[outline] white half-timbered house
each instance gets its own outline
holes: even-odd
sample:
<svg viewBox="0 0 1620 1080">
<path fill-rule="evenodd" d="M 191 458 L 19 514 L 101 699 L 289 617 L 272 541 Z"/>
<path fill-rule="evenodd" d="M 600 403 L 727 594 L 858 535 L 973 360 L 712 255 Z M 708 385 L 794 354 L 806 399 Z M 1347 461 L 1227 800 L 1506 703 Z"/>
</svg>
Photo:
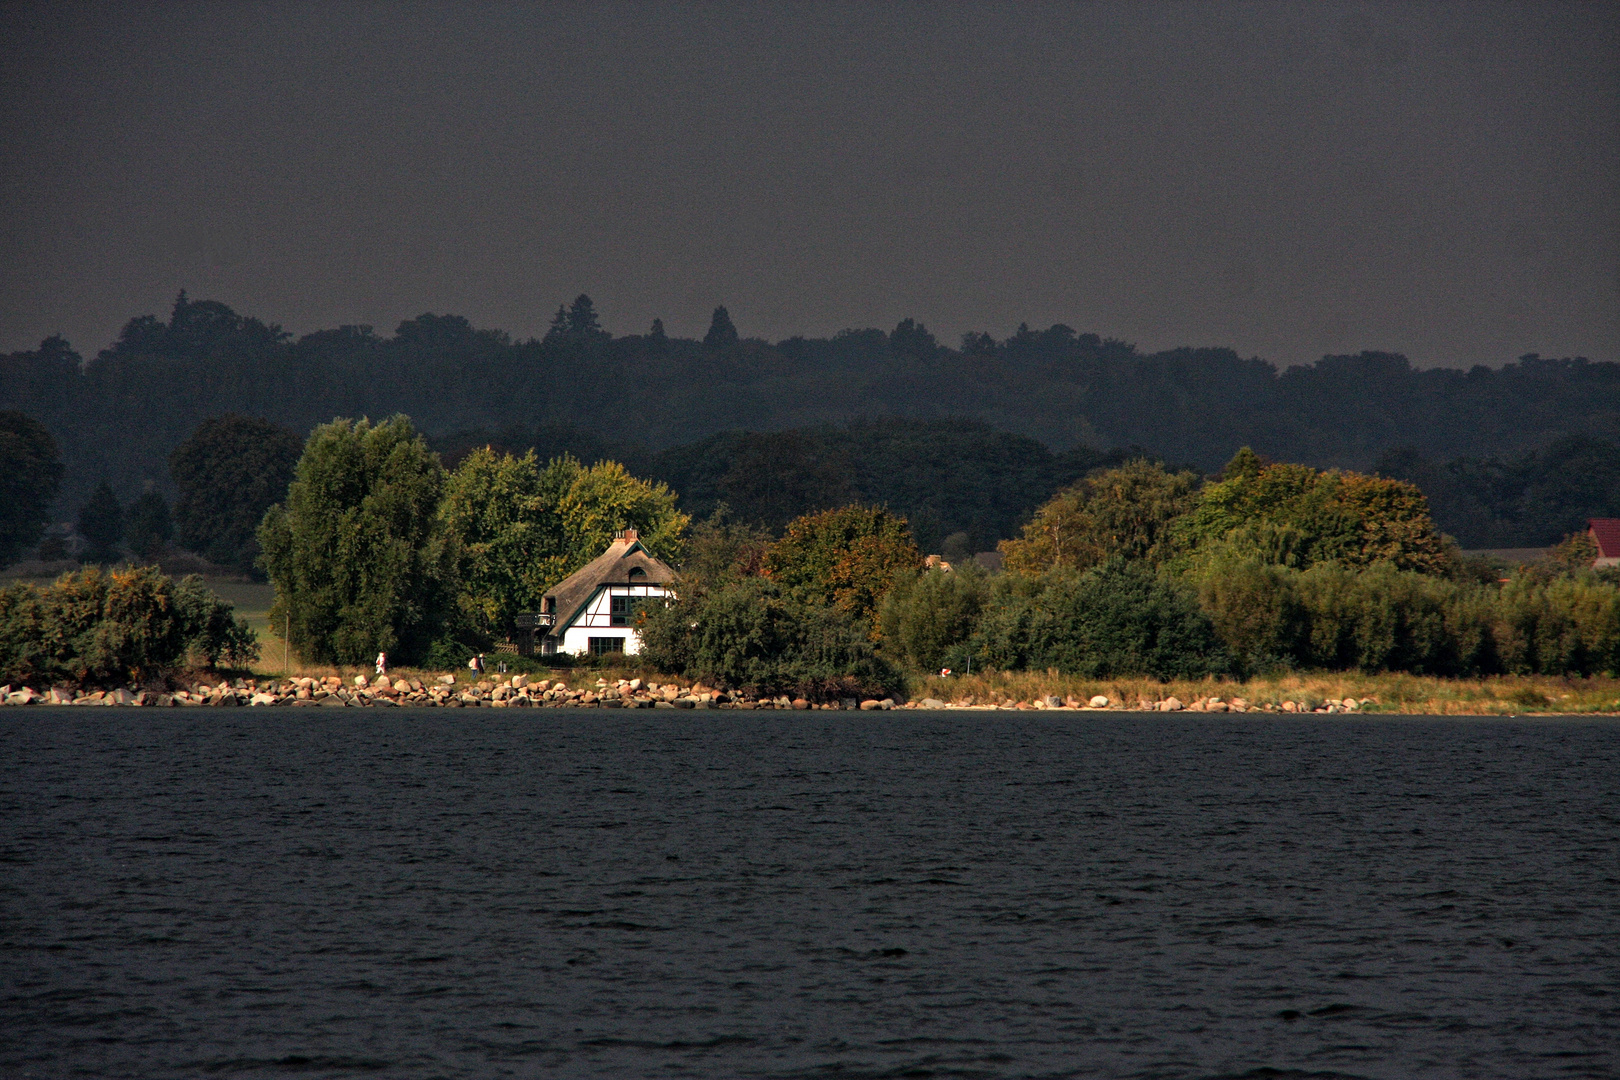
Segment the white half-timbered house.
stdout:
<svg viewBox="0 0 1620 1080">
<path fill-rule="evenodd" d="M 616 651 L 631 655 L 640 651 L 640 638 L 633 626 L 635 601 L 669 595 L 678 576 L 668 565 L 647 553 L 633 528 L 620 535 L 603 554 L 556 586 L 543 600 L 543 612 L 550 624 L 541 644 L 542 653 L 602 654 Z"/>
</svg>

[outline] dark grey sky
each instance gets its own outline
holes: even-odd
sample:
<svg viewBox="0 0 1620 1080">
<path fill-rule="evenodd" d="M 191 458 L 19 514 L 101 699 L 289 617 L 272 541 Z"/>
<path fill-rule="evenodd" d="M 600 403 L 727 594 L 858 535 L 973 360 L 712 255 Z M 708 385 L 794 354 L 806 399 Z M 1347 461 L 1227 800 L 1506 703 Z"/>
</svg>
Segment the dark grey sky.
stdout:
<svg viewBox="0 0 1620 1080">
<path fill-rule="evenodd" d="M 1419 364 L 1500 363 L 1527 351 L 1620 358 L 1620 4 L 1333 4 L 603 5 L 54 4 L 0 8 L 0 349 L 24 348 L 59 330 L 88 355 L 134 313 L 163 312 L 179 287 L 303 332 L 347 322 L 391 328 L 421 311 L 455 312 L 521 336 L 541 333 L 558 303 L 587 290 L 615 333 L 639 332 L 660 315 L 673 332 L 701 335 L 714 304 L 726 303 L 743 333 L 774 338 L 919 318 L 952 343 L 962 331 L 1062 322 L 1143 345 L 1223 344 L 1285 364 L 1364 347 L 1405 351 Z"/>
</svg>

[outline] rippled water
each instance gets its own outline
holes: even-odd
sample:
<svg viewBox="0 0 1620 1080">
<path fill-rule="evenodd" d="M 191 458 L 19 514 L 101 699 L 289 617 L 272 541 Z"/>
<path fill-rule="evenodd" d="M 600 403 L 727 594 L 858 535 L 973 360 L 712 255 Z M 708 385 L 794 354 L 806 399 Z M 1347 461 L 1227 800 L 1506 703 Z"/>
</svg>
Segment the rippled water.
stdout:
<svg viewBox="0 0 1620 1080">
<path fill-rule="evenodd" d="M 731 1076 L 1552 1077 L 1620 1074 L 1620 723 L 1610 720 L 1489 720 L 964 714 L 691 714 L 579 712 L 45 710 L 37 707 L 0 716 L 0 1073 L 10 1076 Z"/>
</svg>

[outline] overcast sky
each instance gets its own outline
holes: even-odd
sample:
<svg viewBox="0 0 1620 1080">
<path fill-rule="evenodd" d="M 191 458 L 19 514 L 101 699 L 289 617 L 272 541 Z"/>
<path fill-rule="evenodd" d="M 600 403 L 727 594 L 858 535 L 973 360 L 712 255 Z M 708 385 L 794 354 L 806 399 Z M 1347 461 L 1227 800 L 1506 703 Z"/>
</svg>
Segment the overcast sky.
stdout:
<svg viewBox="0 0 1620 1080">
<path fill-rule="evenodd" d="M 1362 348 L 1404 351 L 1421 365 L 1499 364 L 1525 352 L 1620 359 L 1620 4 L 849 4 L 518 5 L 53 4 L 0 7 L 0 349 L 24 348 L 57 331 L 91 355 L 133 314 L 164 313 L 178 288 L 304 332 L 351 322 L 391 329 L 423 311 L 458 313 L 521 337 L 542 333 L 558 303 L 588 291 L 614 333 L 642 332 L 656 315 L 675 333 L 701 336 L 714 304 L 727 304 L 742 334 L 774 339 L 919 318 L 952 344 L 962 332 L 1064 323 L 1152 348 L 1213 343 L 1286 364 Z"/>
</svg>

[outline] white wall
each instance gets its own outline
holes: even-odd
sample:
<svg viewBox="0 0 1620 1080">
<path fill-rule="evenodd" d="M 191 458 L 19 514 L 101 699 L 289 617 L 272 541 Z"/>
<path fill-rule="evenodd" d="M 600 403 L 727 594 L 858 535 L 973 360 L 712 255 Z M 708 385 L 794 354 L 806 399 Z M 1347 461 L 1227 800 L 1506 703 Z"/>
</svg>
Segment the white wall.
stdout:
<svg viewBox="0 0 1620 1080">
<path fill-rule="evenodd" d="M 627 596 L 638 599 L 670 595 L 662 585 L 616 585 L 603 588 L 587 605 L 586 609 L 564 633 L 557 651 L 580 654 L 589 652 L 589 639 L 593 637 L 621 637 L 625 638 L 624 651 L 627 655 L 639 654 L 641 642 L 636 631 L 631 626 L 612 626 L 611 621 L 611 596 Z"/>
</svg>

